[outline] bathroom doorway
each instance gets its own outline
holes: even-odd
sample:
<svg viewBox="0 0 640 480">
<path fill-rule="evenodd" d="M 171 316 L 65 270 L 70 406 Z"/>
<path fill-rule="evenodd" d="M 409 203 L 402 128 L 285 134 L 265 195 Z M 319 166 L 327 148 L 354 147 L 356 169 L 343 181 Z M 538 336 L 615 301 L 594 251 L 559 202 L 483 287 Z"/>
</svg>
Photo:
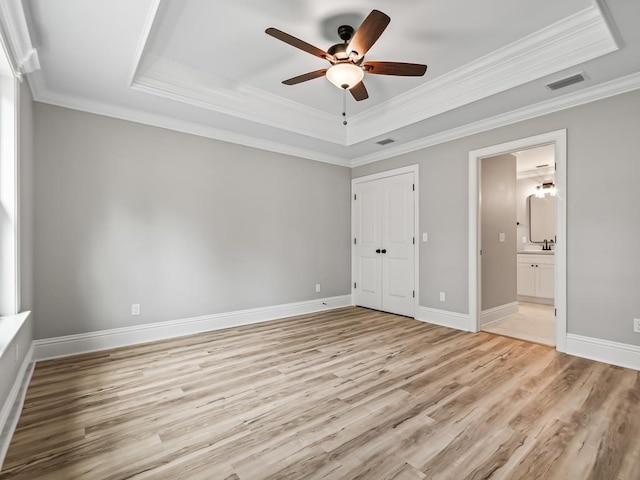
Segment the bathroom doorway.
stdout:
<svg viewBox="0 0 640 480">
<path fill-rule="evenodd" d="M 555 145 L 544 145 L 481 159 L 480 190 L 482 199 L 480 207 L 481 255 L 481 329 L 480 330 L 555 347 L 554 289 L 555 205 Z"/>
<path fill-rule="evenodd" d="M 481 330 L 553 346 L 560 351 L 566 351 L 566 333 L 566 130 L 561 130 L 470 152 L 470 295 L 470 316 L 476 331 Z M 538 209 L 538 199 L 554 197 L 551 222 L 553 234 L 535 226 Z M 496 184 L 493 189 L 483 190 L 483 184 L 491 175 L 491 171 L 496 172 L 512 171 L 515 177 L 508 183 Z M 483 214 L 492 217 L 486 208 L 493 208 L 500 197 L 513 199 L 513 204 L 506 208 L 487 224 L 483 223 Z M 482 160 L 498 156 L 499 167 Z M 492 260 L 502 263 L 504 270 L 493 268 Z M 506 218 L 506 223 L 491 225 L 496 218 Z M 534 212 L 534 227 L 532 231 L 529 215 Z"/>
</svg>

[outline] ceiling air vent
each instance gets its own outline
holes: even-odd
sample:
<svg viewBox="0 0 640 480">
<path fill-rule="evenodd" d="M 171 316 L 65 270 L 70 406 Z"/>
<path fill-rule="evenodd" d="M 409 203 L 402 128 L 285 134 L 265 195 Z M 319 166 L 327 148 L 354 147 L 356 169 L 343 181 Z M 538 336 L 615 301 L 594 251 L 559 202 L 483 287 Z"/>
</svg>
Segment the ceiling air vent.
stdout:
<svg viewBox="0 0 640 480">
<path fill-rule="evenodd" d="M 381 140 L 375 143 L 378 143 L 376 144 L 383 146 L 388 144 L 396 142 L 394 141 L 396 140 L 389 138 Z"/>
<path fill-rule="evenodd" d="M 554 82 L 550 83 L 546 85 L 549 89 L 554 91 L 583 81 L 587 78 L 583 71 L 579 73 Z"/>
</svg>

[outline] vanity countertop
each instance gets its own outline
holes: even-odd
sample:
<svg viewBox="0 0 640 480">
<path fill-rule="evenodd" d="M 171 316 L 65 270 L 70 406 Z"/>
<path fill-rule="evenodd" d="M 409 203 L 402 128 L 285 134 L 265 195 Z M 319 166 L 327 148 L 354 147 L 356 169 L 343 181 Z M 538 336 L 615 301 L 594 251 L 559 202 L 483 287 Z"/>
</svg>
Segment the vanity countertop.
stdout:
<svg viewBox="0 0 640 480">
<path fill-rule="evenodd" d="M 546 255 L 554 255 L 555 251 L 551 250 L 552 251 L 534 250 L 527 250 L 523 251 L 518 251 L 517 254 L 527 254 Z"/>
</svg>

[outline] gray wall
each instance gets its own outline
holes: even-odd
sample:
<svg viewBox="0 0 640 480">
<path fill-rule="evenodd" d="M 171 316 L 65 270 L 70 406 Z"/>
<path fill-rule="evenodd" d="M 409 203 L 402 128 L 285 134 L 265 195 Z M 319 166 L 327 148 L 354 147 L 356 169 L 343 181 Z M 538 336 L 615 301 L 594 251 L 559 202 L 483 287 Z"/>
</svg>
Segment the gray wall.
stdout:
<svg viewBox="0 0 640 480">
<path fill-rule="evenodd" d="M 349 169 L 57 107 L 35 103 L 35 187 L 35 282 L 36 338 L 45 338 L 189 317 L 350 294 L 350 173 Z M 132 303 L 141 303 L 141 316 L 130 316 Z M 321 293 L 314 292 L 317 282 L 323 287 Z"/>
<path fill-rule="evenodd" d="M 480 205 L 481 231 L 481 307 L 483 311 L 517 301 L 516 236 L 516 157 L 510 153 L 482 159 L 480 171 L 481 197 Z M 504 236 L 504 242 L 499 241 L 501 232 Z"/>
<path fill-rule="evenodd" d="M 468 314 L 468 151 L 564 128 L 568 129 L 567 204 L 568 332 L 577 334 L 640 346 L 640 334 L 632 333 L 632 318 L 640 318 L 640 297 L 637 293 L 640 286 L 640 250 L 637 246 L 640 230 L 638 219 L 640 164 L 637 160 L 640 147 L 640 90 L 632 92 L 482 133 L 353 169 L 352 176 L 357 177 L 406 165 L 420 164 L 420 230 L 429 232 L 429 243 L 420 243 L 420 305 L 443 309 Z M 447 291 L 445 304 L 438 301 L 438 291 Z"/>
</svg>

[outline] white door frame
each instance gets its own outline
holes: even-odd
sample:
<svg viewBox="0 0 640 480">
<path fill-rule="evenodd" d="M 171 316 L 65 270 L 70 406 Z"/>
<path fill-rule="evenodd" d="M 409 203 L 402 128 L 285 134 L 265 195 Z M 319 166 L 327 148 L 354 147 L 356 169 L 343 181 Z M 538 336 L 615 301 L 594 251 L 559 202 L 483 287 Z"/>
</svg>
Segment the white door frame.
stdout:
<svg viewBox="0 0 640 480">
<path fill-rule="evenodd" d="M 469 330 L 476 332 L 480 329 L 481 306 L 479 293 L 480 286 L 479 221 L 479 165 L 482 158 L 488 157 L 534 147 L 551 144 L 555 144 L 555 159 L 556 167 L 555 178 L 557 205 L 556 223 L 557 241 L 555 245 L 555 306 L 556 310 L 555 329 L 556 350 L 566 352 L 567 328 L 567 294 L 566 249 L 567 241 L 566 216 L 567 194 L 566 169 L 567 155 L 567 129 L 563 129 L 487 147 L 469 152 L 469 318 Z"/>
<path fill-rule="evenodd" d="M 355 205 L 353 198 L 355 188 L 357 184 L 404 174 L 409 173 L 413 173 L 415 186 L 414 201 L 414 235 L 415 239 L 414 250 L 414 286 L 415 292 L 413 317 L 415 318 L 418 311 L 419 301 L 419 239 L 418 235 L 419 229 L 419 164 L 409 166 L 385 171 L 378 173 L 352 179 L 351 200 L 351 259 L 351 277 L 352 299 L 355 299 L 354 285 L 357 268 L 353 242 L 356 230 L 355 217 L 356 219 Z"/>
</svg>

